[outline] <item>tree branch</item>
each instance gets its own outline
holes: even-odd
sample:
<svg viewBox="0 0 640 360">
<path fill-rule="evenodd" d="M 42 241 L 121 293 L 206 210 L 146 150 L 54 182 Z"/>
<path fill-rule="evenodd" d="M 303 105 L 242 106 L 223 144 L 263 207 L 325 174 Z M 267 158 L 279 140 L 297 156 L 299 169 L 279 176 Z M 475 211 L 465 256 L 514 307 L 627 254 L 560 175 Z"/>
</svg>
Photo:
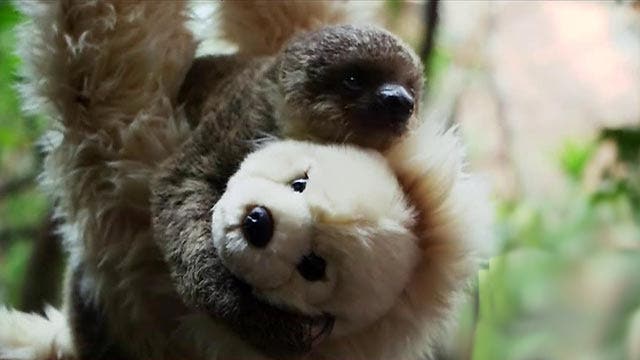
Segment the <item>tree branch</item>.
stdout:
<svg viewBox="0 0 640 360">
<path fill-rule="evenodd" d="M 9 228 L 0 230 L 0 246 L 6 246 L 9 242 L 9 240 L 15 238 L 19 237 L 24 238 L 31 238 L 35 237 L 38 233 L 38 229 L 31 226 L 26 226 L 24 227 Z"/>
<path fill-rule="evenodd" d="M 424 19 L 425 25 L 425 37 L 420 51 L 420 55 L 423 61 L 428 61 L 433 51 L 435 41 L 435 37 L 438 24 L 439 20 L 439 0 L 429 0 L 425 7 Z"/>
<path fill-rule="evenodd" d="M 439 14 L 438 10 L 439 4 L 439 0 L 429 0 L 425 6 L 424 20 L 425 24 L 425 36 L 420 51 L 420 56 L 426 68 L 426 73 L 428 77 L 431 75 L 433 63 L 432 60 L 435 44 L 436 33 L 439 20 Z M 424 97 L 426 98 L 429 89 L 425 86 L 424 93 Z"/>
<path fill-rule="evenodd" d="M 10 179 L 4 183 L 0 183 L 0 199 L 5 197 L 13 193 L 21 191 L 35 184 L 35 180 L 37 176 L 36 172 L 20 177 Z"/>
<path fill-rule="evenodd" d="M 51 212 L 44 219 L 37 236 L 34 240 L 33 249 L 27 267 L 22 287 L 20 307 L 22 311 L 33 312 L 42 312 L 45 304 L 58 305 L 60 298 L 60 292 L 63 269 L 64 258 L 60 239 L 56 231 L 58 224 L 53 218 Z"/>
</svg>

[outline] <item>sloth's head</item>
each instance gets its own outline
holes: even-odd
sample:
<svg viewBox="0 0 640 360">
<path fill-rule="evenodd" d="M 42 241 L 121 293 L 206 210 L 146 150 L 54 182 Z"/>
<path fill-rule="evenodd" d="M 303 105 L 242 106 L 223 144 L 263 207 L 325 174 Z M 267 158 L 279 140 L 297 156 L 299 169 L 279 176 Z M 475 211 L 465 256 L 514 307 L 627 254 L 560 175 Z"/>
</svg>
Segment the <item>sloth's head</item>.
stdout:
<svg viewBox="0 0 640 360">
<path fill-rule="evenodd" d="M 282 125 L 287 136 L 323 142 L 347 142 L 380 149 L 385 147 L 395 138 L 406 130 L 416 111 L 420 99 L 423 79 L 421 63 L 413 51 L 395 36 L 379 28 L 343 25 L 328 27 L 296 37 L 286 46 L 280 59 L 278 81 L 283 99 L 280 117 L 287 121 Z"/>
<path fill-rule="evenodd" d="M 274 305 L 312 316 L 325 315 L 329 320 L 321 334 L 338 337 L 361 330 L 383 316 L 396 302 L 409 280 L 421 255 L 417 237 L 413 232 L 414 213 L 394 175 L 380 155 L 344 146 L 332 147 L 289 141 L 271 145 L 249 156 L 228 183 L 228 189 L 214 208 L 212 216 L 212 235 L 214 244 L 224 264 L 232 273 L 251 287 L 255 295 Z"/>
</svg>

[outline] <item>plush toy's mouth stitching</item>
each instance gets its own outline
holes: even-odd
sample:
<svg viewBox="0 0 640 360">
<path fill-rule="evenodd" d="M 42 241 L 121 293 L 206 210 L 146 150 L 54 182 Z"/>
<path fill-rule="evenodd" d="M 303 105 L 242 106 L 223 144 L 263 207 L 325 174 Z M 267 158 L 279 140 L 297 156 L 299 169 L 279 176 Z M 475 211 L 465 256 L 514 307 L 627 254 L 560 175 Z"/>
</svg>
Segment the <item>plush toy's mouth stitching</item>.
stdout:
<svg viewBox="0 0 640 360">
<path fill-rule="evenodd" d="M 311 328 L 312 346 L 313 348 L 319 344 L 330 335 L 333 329 L 335 322 L 335 317 L 327 313 L 324 313 Z"/>
<path fill-rule="evenodd" d="M 256 326 L 253 321 L 243 321 L 240 314 L 240 321 L 232 321 L 232 328 L 239 336 L 255 346 L 260 351 L 275 358 L 289 358 L 306 354 L 319 344 L 331 334 L 335 320 L 334 316 L 326 313 L 319 315 L 306 314 L 284 306 L 271 303 L 255 295 L 252 286 L 229 273 L 232 280 L 232 287 L 236 287 L 240 296 L 245 299 L 241 300 L 248 305 L 246 316 L 250 318 L 256 316 L 262 320 L 258 325 L 259 331 L 248 336 L 246 334 L 247 326 Z M 278 328 L 275 332 L 271 332 L 268 327 L 260 328 L 272 319 L 276 319 L 272 324 Z M 214 308 L 208 311 L 216 318 L 220 318 L 220 309 Z M 267 305 L 266 312 L 259 310 L 262 305 Z M 279 317 L 283 317 L 284 322 L 277 321 Z M 285 337 L 278 337 L 279 333 L 283 333 Z"/>
<path fill-rule="evenodd" d="M 314 317 L 308 330 L 311 341 L 311 348 L 314 348 L 328 338 L 333 330 L 335 322 L 335 316 L 328 313 L 323 313 L 322 315 Z M 289 308 L 284 307 L 273 304 L 267 301 L 266 304 L 277 307 L 283 311 L 304 316 L 309 316 L 311 315 L 306 315 Z M 240 280 L 239 281 L 245 286 L 251 290 L 252 286 Z M 264 300 L 258 298 L 258 301 L 264 302 Z M 255 297 L 255 294 L 251 295 Z"/>
<path fill-rule="evenodd" d="M 324 313 L 319 316 L 306 315 L 289 308 L 284 307 L 273 304 L 263 299 L 257 298 L 259 301 L 271 306 L 275 306 L 283 311 L 304 316 L 312 316 L 313 318 L 312 323 L 311 321 L 309 332 L 311 340 L 311 346 L 312 348 L 321 343 L 324 339 L 328 338 L 332 331 L 335 323 L 335 317 L 329 313 Z M 252 293 L 250 296 L 256 296 L 252 292 L 253 286 L 234 276 L 240 285 Z"/>
</svg>

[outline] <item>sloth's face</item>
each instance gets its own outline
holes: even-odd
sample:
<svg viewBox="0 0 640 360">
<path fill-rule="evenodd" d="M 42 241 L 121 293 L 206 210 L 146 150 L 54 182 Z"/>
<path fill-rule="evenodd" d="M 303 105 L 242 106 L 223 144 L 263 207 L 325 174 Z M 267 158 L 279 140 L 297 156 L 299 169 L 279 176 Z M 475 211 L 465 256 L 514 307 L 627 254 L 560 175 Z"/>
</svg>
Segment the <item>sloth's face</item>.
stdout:
<svg viewBox="0 0 640 360">
<path fill-rule="evenodd" d="M 213 242 L 224 264 L 234 275 L 251 286 L 255 295 L 274 305 L 309 315 L 325 315 L 335 322 L 330 336 L 336 337 L 357 331 L 369 325 L 390 309 L 408 282 L 420 253 L 416 238 L 412 232 L 413 212 L 394 176 L 380 156 L 353 148 L 322 146 L 289 141 L 270 145 L 249 156 L 229 182 L 227 190 L 213 209 L 212 220 Z"/>
<path fill-rule="evenodd" d="M 285 100 L 284 106 L 286 113 L 280 117 L 288 119 L 283 127 L 289 136 L 310 138 L 316 141 L 348 142 L 375 148 L 384 148 L 392 140 L 406 131 L 410 124 L 419 102 L 422 85 L 422 67 L 416 55 L 396 37 L 383 30 L 371 27 L 335 26 L 325 28 L 293 40 L 287 47 L 282 56 L 279 81 Z"/>
</svg>

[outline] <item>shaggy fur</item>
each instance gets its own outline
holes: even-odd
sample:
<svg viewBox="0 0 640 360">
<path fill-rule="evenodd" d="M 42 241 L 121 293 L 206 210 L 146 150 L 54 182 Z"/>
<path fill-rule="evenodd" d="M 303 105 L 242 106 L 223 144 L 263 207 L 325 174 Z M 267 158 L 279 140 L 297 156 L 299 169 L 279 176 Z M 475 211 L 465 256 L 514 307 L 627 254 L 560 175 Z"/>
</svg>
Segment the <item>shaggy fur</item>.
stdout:
<svg viewBox="0 0 640 360">
<path fill-rule="evenodd" d="M 221 263 L 210 241 L 209 210 L 225 189 L 227 181 L 242 160 L 263 138 L 288 137 L 322 143 L 350 143 L 380 149 L 385 148 L 407 130 L 418 106 L 411 105 L 402 115 L 385 111 L 379 92 L 385 85 L 399 88 L 414 100 L 419 99 L 422 83 L 422 69 L 417 57 L 401 40 L 379 28 L 344 25 L 324 27 L 311 32 L 299 34 L 289 41 L 274 56 L 256 57 L 240 54 L 206 57 L 195 60 L 180 91 L 179 100 L 184 103 L 186 115 L 194 131 L 188 142 L 163 166 L 152 185 L 152 207 L 154 236 L 168 262 L 178 293 L 189 307 L 202 309 L 221 319 L 247 342 L 272 356 L 308 353 L 313 341 L 316 328 L 324 319 L 305 316 L 264 304 L 256 299 Z M 321 4 L 333 7 L 332 3 L 305 2 L 271 7 L 254 8 L 255 15 L 277 18 L 278 10 L 288 11 L 308 3 L 311 11 Z M 245 3 L 225 2 L 226 6 L 242 8 Z M 355 84 L 344 85 L 345 81 L 352 78 Z M 246 14 L 251 9 L 245 7 L 239 14 Z"/>
<path fill-rule="evenodd" d="M 58 203 L 57 214 L 64 220 L 63 235 L 70 257 L 70 274 L 79 273 L 83 275 L 68 277 L 78 283 L 69 286 L 83 291 L 71 291 L 67 300 L 73 329 L 81 329 L 94 321 L 74 315 L 93 313 L 109 320 L 101 323 L 105 328 L 87 333 L 108 333 L 115 343 L 130 344 L 128 350 L 133 356 L 160 358 L 169 355 L 176 348 L 170 338 L 179 321 L 175 316 L 184 309 L 174 291 L 164 263 L 150 233 L 149 180 L 160 162 L 172 154 L 188 133 L 188 126 L 176 109 L 178 88 L 192 61 L 196 45 L 186 27 L 185 3 L 145 1 L 135 2 L 86 1 L 18 2 L 31 22 L 23 26 L 20 38 L 24 40 L 20 55 L 25 61 L 25 77 L 30 80 L 22 89 L 27 108 L 42 111 L 53 119 L 58 132 L 52 134 L 44 141 L 48 149 L 42 183 Z M 101 348 L 102 339 L 87 338 L 84 331 L 74 333 L 75 346 L 79 349 Z M 86 311 L 76 311 L 74 297 L 82 297 Z"/>
<path fill-rule="evenodd" d="M 490 209 L 485 191 L 475 179 L 462 172 L 462 147 L 453 131 L 443 132 L 432 124 L 426 124 L 391 149 L 387 155 L 389 164 L 378 154 L 344 146 L 323 146 L 292 142 L 277 143 L 248 156 L 238 171 L 229 181 L 227 190 L 215 206 L 212 215 L 213 238 L 225 266 L 253 287 L 255 293 L 269 301 L 310 314 L 330 314 L 335 317 L 335 325 L 330 337 L 316 346 L 306 358 L 314 359 L 415 359 L 423 357 L 435 340 L 465 283 L 476 270 L 475 250 L 489 239 Z M 248 244 L 239 226 L 248 210 L 257 205 L 266 207 L 275 221 L 274 237 L 263 249 Z M 296 270 L 296 264 L 310 251 L 327 260 L 327 274 L 321 281 L 308 282 Z M 295 193 L 289 183 L 303 174 L 308 177 L 308 185 L 302 193 Z"/>
<path fill-rule="evenodd" d="M 322 28 L 316 31 L 301 33 L 289 41 L 280 52 L 272 56 L 252 57 L 242 54 L 207 56 L 196 59 L 183 84 L 179 98 L 184 104 L 189 122 L 194 127 L 202 122 L 207 124 L 225 122 L 225 126 L 263 128 L 251 129 L 237 135 L 246 139 L 256 138 L 250 131 L 266 131 L 270 134 L 323 143 L 346 142 L 379 149 L 385 148 L 411 125 L 410 117 L 392 120 L 380 104 L 376 91 L 385 84 L 402 86 L 412 96 L 416 104 L 411 113 L 416 114 L 422 89 L 422 65 L 415 53 L 398 38 L 381 29 L 369 26 L 361 27 L 342 25 Z M 358 90 L 350 91 L 344 84 L 351 75 L 356 79 Z M 227 129 L 227 135 L 241 130 Z"/>
<path fill-rule="evenodd" d="M 338 336 L 362 329 L 389 309 L 406 283 L 419 255 L 416 237 L 412 235 L 413 214 L 395 177 L 379 154 L 342 146 L 326 146 L 287 141 L 276 143 L 248 156 L 236 174 L 230 179 L 225 192 L 214 208 L 211 222 L 214 244 L 225 266 L 249 284 L 257 294 L 271 302 L 309 314 L 331 314 L 336 320 L 332 334 Z M 267 208 L 275 224 L 273 237 L 264 248 L 252 246 L 245 239 L 240 225 L 249 209 L 258 205 Z M 310 252 L 327 262 L 326 274 L 318 281 L 307 281 L 295 267 Z M 293 191 L 290 185 L 293 179 L 308 177 L 306 188 L 300 193 Z M 367 303 L 362 299 L 377 299 Z"/>
<path fill-rule="evenodd" d="M 74 355 L 74 350 L 72 345 L 70 329 L 64 314 L 51 307 L 45 308 L 45 316 L 34 314 L 28 314 L 9 310 L 0 306 L 0 359 L 28 360 L 33 359 L 71 359 Z"/>
<path fill-rule="evenodd" d="M 8 357 L 42 359 L 77 355 L 81 358 L 208 359 L 266 359 L 255 347 L 272 354 L 283 348 L 289 354 L 309 351 L 318 324 L 312 313 L 285 311 L 253 296 L 252 290 L 221 267 L 209 236 L 209 210 L 244 156 L 253 149 L 252 139 L 264 132 L 277 134 L 276 113 L 281 121 L 294 114 L 272 99 L 251 91 L 253 84 L 232 94 L 224 88 L 202 91 L 200 97 L 187 95 L 187 112 L 200 108 L 188 121 L 180 109 L 179 90 L 192 63 L 196 44 L 187 28 L 184 2 L 63 0 L 56 2 L 19 2 L 30 21 L 21 31 L 22 51 L 28 83 L 22 88 L 27 109 L 51 115 L 57 130 L 45 139 L 48 150 L 42 184 L 58 202 L 57 214 L 66 224 L 61 228 L 70 254 L 66 306 L 69 327 L 43 319 L 34 320 L 32 349 L 14 341 L 14 332 L 0 332 L 0 347 Z M 442 150 L 460 148 L 454 136 L 431 131 L 426 144 L 421 141 L 390 153 L 391 163 L 416 209 L 430 214 L 420 220 L 416 231 L 426 260 L 420 262 L 399 299 L 386 301 L 384 314 L 359 324 L 355 330 L 332 336 L 299 358 L 328 359 L 414 358 L 424 351 L 425 340 L 432 340 L 471 266 L 464 244 L 483 231 L 473 225 L 466 208 L 481 210 L 486 202 L 476 201 L 459 169 L 460 153 Z M 152 236 L 150 179 L 161 174 L 155 205 L 166 201 L 181 212 L 156 217 L 162 236 Z M 217 107 L 207 104 L 209 91 L 230 101 L 227 123 L 206 120 L 206 114 Z M 274 75 L 270 60 L 246 59 L 257 64 L 239 76 L 267 79 Z M 21 313 L 1 312 L 2 324 L 26 322 Z M 191 134 L 188 144 L 162 170 L 159 165 L 174 154 Z M 430 165 L 426 168 L 406 163 L 407 154 L 420 154 L 416 162 Z M 296 71 L 291 84 L 298 84 L 307 77 Z M 335 98 L 319 110 L 336 109 Z M 322 133 L 313 140 L 335 140 Z M 162 231 L 162 227 L 178 223 L 171 232 Z M 372 145 L 388 144 L 374 136 Z M 162 194 L 176 189 L 178 198 Z M 193 135 L 189 125 L 201 124 Z M 185 86 L 181 94 L 190 94 L 191 86 Z M 64 340 L 70 332 L 74 346 Z M 261 107 L 272 116 L 261 117 Z M 295 93 L 302 88 L 292 86 L 289 91 Z M 232 122 L 241 118 L 245 127 Z M 286 134 L 307 138 L 294 131 Z M 193 271 L 180 267 L 194 265 Z M 304 57 L 309 53 L 292 51 Z"/>
<path fill-rule="evenodd" d="M 229 2 L 219 9 L 220 33 L 223 38 L 238 46 L 239 53 L 255 56 L 276 54 L 288 40 L 301 31 L 316 30 L 328 24 L 355 23 L 363 24 L 372 22 L 374 16 L 373 11 L 377 5 L 373 2 L 361 1 L 354 2 L 317 0 L 313 1 L 245 0 Z"/>
<path fill-rule="evenodd" d="M 451 131 L 443 132 L 431 124 L 426 124 L 390 149 L 385 158 L 374 153 L 347 146 L 322 146 L 296 142 L 278 142 L 250 155 L 229 182 L 228 189 L 213 209 L 213 238 L 225 263 L 232 271 L 251 285 L 255 294 L 267 300 L 308 314 L 329 313 L 337 318 L 332 334 L 300 359 L 418 359 L 427 354 L 443 329 L 449 314 L 465 285 L 477 268 L 475 250 L 489 238 L 490 209 L 486 193 L 477 180 L 462 171 L 463 152 L 457 136 Z M 272 245 L 266 250 L 256 250 L 245 246 L 237 225 L 249 205 L 267 205 L 279 225 Z M 304 282 L 293 270 L 296 260 L 311 249 L 326 258 L 329 264 L 326 281 L 315 283 Z M 310 177 L 307 188 L 301 195 L 289 189 L 290 181 L 305 173 Z M 193 336 L 202 336 L 204 331 L 215 329 L 215 324 L 206 324 L 207 319 L 183 319 L 195 326 Z M 226 343 L 233 356 L 220 358 L 249 358 L 250 354 L 238 355 L 246 346 L 232 340 Z M 207 335 L 213 340 L 233 338 L 233 334 L 221 330 Z"/>
<path fill-rule="evenodd" d="M 214 209 L 213 216 L 228 219 L 220 224 L 213 222 L 214 237 L 219 247 L 232 246 L 222 256 L 234 271 L 255 287 L 256 293 L 265 298 L 308 313 L 330 313 L 336 316 L 335 328 L 330 337 L 312 349 L 305 359 L 419 359 L 428 354 L 446 326 L 450 313 L 466 283 L 477 269 L 476 251 L 490 239 L 491 210 L 485 189 L 477 179 L 463 172 L 464 154 L 459 139 L 452 130 L 443 131 L 435 124 L 427 123 L 391 148 L 386 155 L 388 165 L 374 155 L 349 147 L 321 147 L 304 144 L 277 144 L 249 156 L 232 180 L 226 193 Z M 234 227 L 247 205 L 260 204 L 272 209 L 280 230 L 276 230 L 272 247 L 262 251 L 238 246 L 239 234 Z M 327 283 L 304 283 L 286 264 L 307 251 L 309 246 L 328 260 Z M 305 171 L 309 176 L 306 194 L 297 194 L 288 189 L 289 181 Z M 270 263 L 268 268 L 255 268 L 261 261 Z M 287 235 L 296 234 L 294 247 Z M 273 160 L 265 166 L 266 157 Z"/>
</svg>

